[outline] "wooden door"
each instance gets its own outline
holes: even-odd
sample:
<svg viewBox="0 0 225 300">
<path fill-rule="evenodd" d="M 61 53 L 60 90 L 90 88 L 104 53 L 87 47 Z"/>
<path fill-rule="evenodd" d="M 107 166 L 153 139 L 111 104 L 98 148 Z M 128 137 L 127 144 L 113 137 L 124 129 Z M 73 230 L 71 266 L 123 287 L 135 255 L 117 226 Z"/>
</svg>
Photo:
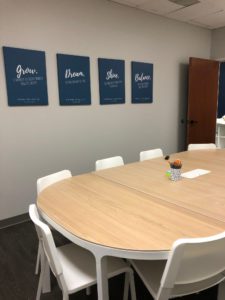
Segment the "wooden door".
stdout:
<svg viewBox="0 0 225 300">
<path fill-rule="evenodd" d="M 187 127 L 187 145 L 193 143 L 215 143 L 216 125 L 217 111 L 218 89 L 218 78 L 219 62 L 211 60 L 195 58 L 190 58 L 189 63 L 189 76 L 188 99 Z"/>
</svg>

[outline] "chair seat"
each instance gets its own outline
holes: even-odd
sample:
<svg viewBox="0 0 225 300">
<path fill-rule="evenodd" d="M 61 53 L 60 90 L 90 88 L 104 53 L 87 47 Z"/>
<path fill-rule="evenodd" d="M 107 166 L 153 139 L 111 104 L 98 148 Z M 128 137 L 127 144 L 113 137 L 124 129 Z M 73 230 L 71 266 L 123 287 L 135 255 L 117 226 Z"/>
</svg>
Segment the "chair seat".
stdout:
<svg viewBox="0 0 225 300">
<path fill-rule="evenodd" d="M 160 283 L 165 267 L 167 261 L 163 260 L 154 260 L 150 261 L 136 260 L 132 260 L 131 263 L 146 286 L 149 290 L 153 297 L 156 298 L 160 285 Z M 183 285 L 183 284 L 176 285 L 173 290 L 173 294 L 171 298 L 187 295 L 198 292 L 215 285 L 215 281 L 219 282 L 225 278 L 220 274 L 215 276 L 208 279 L 197 282 L 192 283 Z"/>
<path fill-rule="evenodd" d="M 74 244 L 70 243 L 63 246 L 57 248 L 58 256 L 63 269 L 63 274 L 69 293 L 73 293 L 96 283 L 96 264 L 94 256 L 88 251 Z M 121 259 L 112 257 L 107 257 L 107 266 L 108 278 L 110 278 L 126 271 L 128 268 L 127 264 Z"/>
<path fill-rule="evenodd" d="M 219 282 L 224 280 L 224 276 L 220 276 L 222 275 L 220 274 L 211 278 L 198 282 L 182 285 L 183 284 L 177 285 L 176 285 L 173 291 L 173 298 L 175 297 L 188 295 L 190 294 L 197 293 L 214 286 L 215 284 L 215 282 Z"/>
</svg>

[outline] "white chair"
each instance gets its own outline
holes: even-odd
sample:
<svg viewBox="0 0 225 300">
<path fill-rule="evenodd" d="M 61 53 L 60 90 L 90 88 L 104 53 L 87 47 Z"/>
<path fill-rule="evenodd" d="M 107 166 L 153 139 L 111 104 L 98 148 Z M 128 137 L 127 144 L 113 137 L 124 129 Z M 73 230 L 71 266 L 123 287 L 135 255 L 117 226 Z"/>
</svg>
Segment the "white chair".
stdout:
<svg viewBox="0 0 225 300">
<path fill-rule="evenodd" d="M 148 160 L 151 159 L 161 157 L 163 156 L 163 151 L 159 148 L 155 149 L 154 149 L 140 152 L 140 161 Z"/>
<path fill-rule="evenodd" d="M 37 181 L 37 192 L 38 194 L 43 190 L 49 186 L 55 183 L 68 178 L 72 177 L 71 171 L 67 170 L 63 170 L 46 176 L 44 177 L 39 178 Z"/>
<path fill-rule="evenodd" d="M 216 145 L 213 143 L 208 143 L 206 144 L 189 144 L 188 147 L 188 151 L 197 150 L 212 149 L 216 149 Z"/>
<path fill-rule="evenodd" d="M 72 177 L 71 171 L 67 170 L 63 170 L 46 176 L 38 179 L 37 182 L 37 194 L 39 195 L 41 191 L 42 191 L 46 188 L 52 184 L 68 178 Z M 37 258 L 35 270 L 35 274 L 38 274 L 39 268 L 39 266 L 41 262 L 42 249 L 40 244 L 39 242 L 38 249 Z"/>
<path fill-rule="evenodd" d="M 130 262 L 137 272 L 147 288 L 155 300 L 166 300 L 175 297 L 196 293 L 218 284 L 225 279 L 225 232 L 220 234 L 204 238 L 180 239 L 174 242 L 167 261 L 146 261 L 131 260 Z"/>
<path fill-rule="evenodd" d="M 35 226 L 43 248 L 45 253 L 44 260 L 44 265 L 49 264 L 52 271 L 56 277 L 63 294 L 63 300 L 69 300 L 69 294 L 71 294 L 96 284 L 96 265 L 94 256 L 88 251 L 72 243 L 56 248 L 49 226 L 44 223 L 40 220 L 36 205 L 34 204 L 29 206 L 29 215 Z M 108 257 L 107 262 L 108 278 L 124 273 L 126 274 L 125 279 L 124 300 L 128 300 L 129 283 L 130 283 L 132 300 L 136 300 L 135 288 L 132 269 L 121 259 L 118 258 Z M 36 298 L 36 300 L 40 299 L 41 292 L 43 287 L 45 274 L 45 265 L 41 270 Z"/>
<path fill-rule="evenodd" d="M 114 157 L 107 158 L 105 159 L 97 160 L 95 164 L 95 170 L 97 171 L 105 169 L 114 167 L 123 166 L 124 164 L 123 158 L 120 156 L 116 156 Z"/>
</svg>

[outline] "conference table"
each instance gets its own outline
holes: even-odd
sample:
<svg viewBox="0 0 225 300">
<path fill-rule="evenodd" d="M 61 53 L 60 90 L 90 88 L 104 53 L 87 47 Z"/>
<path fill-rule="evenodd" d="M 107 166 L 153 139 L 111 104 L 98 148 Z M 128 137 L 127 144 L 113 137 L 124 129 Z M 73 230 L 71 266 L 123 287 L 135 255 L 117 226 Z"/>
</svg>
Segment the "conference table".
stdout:
<svg viewBox="0 0 225 300">
<path fill-rule="evenodd" d="M 188 151 L 170 155 L 170 162 L 178 158 L 182 160 L 182 173 L 197 169 L 209 170 L 209 173 L 192 179 L 184 178 L 178 181 L 172 181 L 166 176 L 166 172 L 169 168 L 168 162 L 162 157 L 141 162 L 130 163 L 126 165 L 80 175 L 56 183 L 43 190 L 38 197 L 37 202 L 39 208 L 44 219 L 71 241 L 91 251 L 95 257 L 96 263 L 98 300 L 109 300 L 108 289 L 106 257 L 113 256 L 131 259 L 166 259 L 174 241 L 180 238 L 187 238 L 203 237 L 217 234 L 225 230 L 225 149 L 218 149 L 214 150 L 204 150 Z M 218 299 L 224 298 L 224 284 L 220 284 Z"/>
</svg>

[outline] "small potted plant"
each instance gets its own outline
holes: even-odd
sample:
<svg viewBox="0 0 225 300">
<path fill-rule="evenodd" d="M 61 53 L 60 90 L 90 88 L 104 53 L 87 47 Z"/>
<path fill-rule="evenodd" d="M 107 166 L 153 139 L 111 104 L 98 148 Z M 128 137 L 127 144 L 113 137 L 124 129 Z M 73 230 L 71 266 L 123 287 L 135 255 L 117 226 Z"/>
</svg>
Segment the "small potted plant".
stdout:
<svg viewBox="0 0 225 300">
<path fill-rule="evenodd" d="M 171 176 L 171 180 L 176 181 L 181 179 L 181 173 L 182 163 L 180 159 L 177 159 L 172 162 L 170 162 Z"/>
</svg>

